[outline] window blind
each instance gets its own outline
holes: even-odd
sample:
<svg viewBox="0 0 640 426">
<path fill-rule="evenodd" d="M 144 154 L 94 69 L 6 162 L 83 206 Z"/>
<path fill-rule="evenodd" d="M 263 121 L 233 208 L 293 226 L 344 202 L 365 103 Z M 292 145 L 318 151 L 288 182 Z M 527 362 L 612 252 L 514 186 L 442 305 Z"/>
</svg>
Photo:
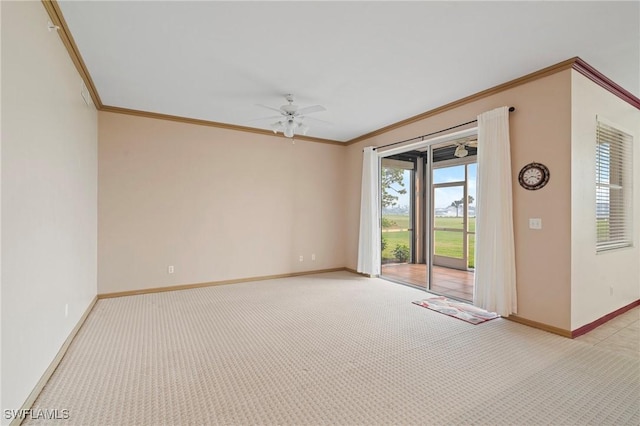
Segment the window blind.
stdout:
<svg viewBox="0 0 640 426">
<path fill-rule="evenodd" d="M 596 215 L 597 251 L 603 251 L 632 245 L 632 156 L 633 136 L 598 118 L 597 123 L 596 165 Z"/>
</svg>

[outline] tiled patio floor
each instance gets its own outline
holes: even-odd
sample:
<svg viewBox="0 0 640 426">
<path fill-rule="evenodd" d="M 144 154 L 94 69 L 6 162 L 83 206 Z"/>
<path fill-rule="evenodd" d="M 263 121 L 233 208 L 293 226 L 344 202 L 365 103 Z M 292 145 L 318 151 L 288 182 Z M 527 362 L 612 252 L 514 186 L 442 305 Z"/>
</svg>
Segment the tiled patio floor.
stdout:
<svg viewBox="0 0 640 426">
<path fill-rule="evenodd" d="M 437 266 L 433 266 L 433 282 L 429 290 L 440 294 L 470 301 L 473 299 L 473 293 L 474 273 L 472 272 L 453 269 Z M 427 278 L 427 264 L 388 264 L 382 266 L 382 277 L 402 282 L 421 287 L 426 288 Z"/>
</svg>

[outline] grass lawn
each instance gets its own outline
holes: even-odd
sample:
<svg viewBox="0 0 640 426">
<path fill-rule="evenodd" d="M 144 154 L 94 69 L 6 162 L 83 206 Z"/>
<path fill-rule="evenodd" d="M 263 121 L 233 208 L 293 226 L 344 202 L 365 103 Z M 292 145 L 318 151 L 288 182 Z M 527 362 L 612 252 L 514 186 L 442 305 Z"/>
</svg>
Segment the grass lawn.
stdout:
<svg viewBox="0 0 640 426">
<path fill-rule="evenodd" d="M 605 218 L 597 218 L 597 241 L 599 242 L 608 240 L 610 236 L 610 233 L 609 228 L 610 230 L 609 220 Z"/>
<path fill-rule="evenodd" d="M 402 229 L 408 229 L 410 221 L 408 215 L 388 214 L 384 214 L 382 217 L 392 222 L 392 226 L 385 228 L 389 230 Z M 462 217 L 457 218 L 455 217 L 435 217 L 435 223 L 436 227 L 450 228 L 455 229 L 462 229 L 463 225 L 463 221 Z M 475 232 L 475 217 L 469 217 L 469 232 Z"/>
<path fill-rule="evenodd" d="M 382 236 L 387 242 L 385 249 L 382 253 L 382 259 L 394 259 L 393 251 L 396 246 L 403 244 L 410 248 L 410 236 L 409 231 L 392 231 L 395 229 L 407 229 L 409 225 L 409 219 L 408 215 L 384 215 L 384 217 L 397 224 L 390 228 L 386 228 L 389 232 L 383 232 Z M 461 232 L 436 230 L 435 233 L 435 255 L 462 258 L 462 237 Z M 454 229 L 463 229 L 462 218 L 448 217 L 437 217 L 435 220 L 436 227 L 440 227 Z M 475 239 L 475 235 L 469 235 L 469 267 L 474 267 Z M 469 231 L 475 232 L 475 218 L 469 218 Z"/>
<path fill-rule="evenodd" d="M 439 231 L 435 231 L 435 255 L 451 257 L 461 259 L 463 256 L 462 237 L 461 233 L 455 232 Z M 475 234 L 469 235 L 468 250 L 468 266 L 472 268 L 474 267 L 475 242 Z"/>
<path fill-rule="evenodd" d="M 399 245 L 405 245 L 408 247 L 410 247 L 409 231 L 399 231 L 395 232 L 383 232 L 381 237 L 387 241 L 385 249 L 382 253 L 382 259 L 394 259 L 395 257 L 393 253 L 394 248 Z"/>
<path fill-rule="evenodd" d="M 409 215 L 389 214 L 384 214 L 381 216 L 391 222 L 392 226 L 385 228 L 390 230 L 395 229 L 408 229 L 410 220 Z"/>
<path fill-rule="evenodd" d="M 454 217 L 435 217 L 435 226 L 437 227 L 455 229 L 463 229 L 463 218 L 461 217 L 458 218 Z M 469 217 L 469 232 L 475 232 L 475 217 Z"/>
</svg>

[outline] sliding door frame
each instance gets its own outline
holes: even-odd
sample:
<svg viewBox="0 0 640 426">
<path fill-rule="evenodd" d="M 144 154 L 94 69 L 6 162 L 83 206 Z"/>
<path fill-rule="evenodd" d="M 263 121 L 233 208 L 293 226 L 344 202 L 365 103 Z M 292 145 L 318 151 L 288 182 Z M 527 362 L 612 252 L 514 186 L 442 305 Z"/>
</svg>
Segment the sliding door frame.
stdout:
<svg viewBox="0 0 640 426">
<path fill-rule="evenodd" d="M 424 237 L 425 255 L 425 259 L 428 260 L 427 267 L 427 277 L 426 290 L 431 286 L 433 275 L 433 231 L 433 201 L 432 194 L 433 188 L 432 184 L 433 176 L 433 147 L 442 144 L 470 136 L 477 135 L 478 131 L 477 125 L 470 128 L 403 145 L 394 147 L 382 148 L 380 151 L 376 150 L 381 165 L 383 158 L 414 150 L 423 150 L 427 153 L 424 170 L 424 182 L 425 213 L 430 212 L 426 215 L 423 231 L 429 235 Z M 378 181 L 381 182 L 381 167 L 379 171 Z"/>
<path fill-rule="evenodd" d="M 432 167 L 432 172 L 437 169 L 460 166 L 464 166 L 464 181 L 459 181 L 433 184 L 431 188 L 431 203 L 433 207 L 435 199 L 435 189 L 449 187 L 462 187 L 463 191 L 463 199 L 468 201 L 469 189 L 469 165 L 477 164 L 477 156 L 470 156 L 462 158 L 442 161 L 438 162 L 437 167 Z M 468 216 L 469 205 L 465 200 L 463 215 L 463 227 L 462 231 L 463 255 L 464 266 L 455 264 L 460 262 L 453 261 L 450 265 L 446 263 L 446 256 L 441 256 L 440 260 L 445 262 L 436 265 L 454 269 L 469 270 L 469 245 L 468 238 L 469 234 L 476 234 L 469 231 L 469 214 Z M 432 207 L 433 224 L 435 225 L 435 209 Z M 433 239 L 435 240 L 435 226 L 431 230 Z M 433 260 L 435 261 L 435 241 L 434 244 L 434 256 Z"/>
</svg>

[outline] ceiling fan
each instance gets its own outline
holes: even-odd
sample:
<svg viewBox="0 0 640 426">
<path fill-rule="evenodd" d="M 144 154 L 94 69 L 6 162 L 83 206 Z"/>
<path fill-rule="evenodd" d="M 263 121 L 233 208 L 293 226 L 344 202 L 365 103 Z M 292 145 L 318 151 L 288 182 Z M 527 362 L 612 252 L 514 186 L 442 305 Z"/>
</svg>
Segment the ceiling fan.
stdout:
<svg viewBox="0 0 640 426">
<path fill-rule="evenodd" d="M 277 111 L 280 115 L 269 117 L 265 117 L 258 120 L 279 119 L 270 125 L 275 134 L 279 131 L 283 132 L 284 136 L 291 138 L 298 132 L 304 135 L 310 129 L 304 122 L 305 119 L 309 119 L 327 123 L 321 120 L 305 116 L 308 114 L 324 111 L 327 109 L 320 105 L 316 105 L 300 108 L 294 104 L 294 98 L 292 94 L 286 94 L 285 99 L 289 103 L 277 108 L 261 104 L 256 105 L 270 110 Z"/>
<path fill-rule="evenodd" d="M 460 141 L 456 141 L 456 148 L 454 154 L 455 157 L 462 158 L 467 156 L 470 152 L 465 148 L 469 147 L 476 148 L 478 145 L 477 137 L 475 136 Z"/>
</svg>

